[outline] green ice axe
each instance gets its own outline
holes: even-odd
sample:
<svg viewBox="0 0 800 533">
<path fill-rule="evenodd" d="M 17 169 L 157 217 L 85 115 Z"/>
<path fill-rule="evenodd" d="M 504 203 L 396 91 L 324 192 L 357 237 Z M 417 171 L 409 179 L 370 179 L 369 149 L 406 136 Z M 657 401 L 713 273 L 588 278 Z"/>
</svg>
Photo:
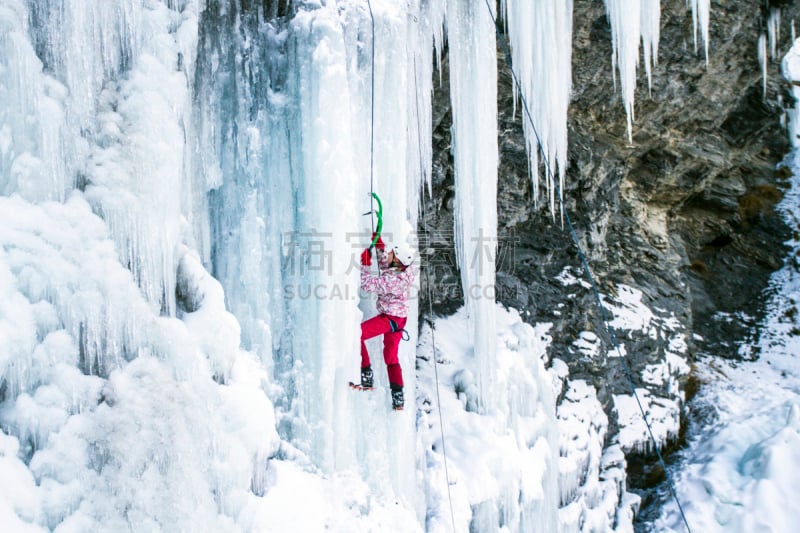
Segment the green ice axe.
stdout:
<svg viewBox="0 0 800 533">
<path fill-rule="evenodd" d="M 377 202 L 378 206 L 377 212 L 371 211 L 377 215 L 377 228 L 375 231 L 375 236 L 370 244 L 370 248 L 374 247 L 377 241 L 380 237 L 382 232 L 382 203 L 380 199 L 377 194 L 373 192 L 372 195 Z"/>
</svg>

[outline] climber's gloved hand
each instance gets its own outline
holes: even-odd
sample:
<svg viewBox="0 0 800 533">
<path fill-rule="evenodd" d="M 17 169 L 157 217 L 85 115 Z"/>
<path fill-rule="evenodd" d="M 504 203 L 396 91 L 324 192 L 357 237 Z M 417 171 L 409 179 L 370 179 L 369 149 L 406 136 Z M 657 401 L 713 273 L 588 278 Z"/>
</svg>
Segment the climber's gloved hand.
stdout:
<svg viewBox="0 0 800 533">
<path fill-rule="evenodd" d="M 371 249 L 367 248 L 362 252 L 361 257 L 361 265 L 364 266 L 371 266 L 372 259 L 370 250 Z"/>
<path fill-rule="evenodd" d="M 377 234 L 378 233 L 374 232 L 373 231 L 372 237 L 370 242 L 375 241 L 375 245 L 376 249 L 383 251 L 385 248 L 385 244 L 381 237 L 382 236 L 378 236 L 376 241 L 375 238 Z"/>
</svg>

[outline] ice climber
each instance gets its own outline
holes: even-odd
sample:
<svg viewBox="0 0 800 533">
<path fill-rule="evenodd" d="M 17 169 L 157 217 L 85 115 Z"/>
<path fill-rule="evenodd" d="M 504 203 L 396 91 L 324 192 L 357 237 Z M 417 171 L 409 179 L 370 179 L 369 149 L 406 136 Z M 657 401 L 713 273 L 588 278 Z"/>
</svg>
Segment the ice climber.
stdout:
<svg viewBox="0 0 800 533">
<path fill-rule="evenodd" d="M 373 373 L 365 340 L 384 334 L 384 356 L 391 390 L 392 406 L 394 410 L 402 410 L 404 405 L 402 369 L 398 357 L 399 343 L 403 336 L 408 314 L 408 300 L 414 277 L 413 263 L 415 256 L 414 249 L 403 243 L 391 246 L 389 250 L 379 236 L 375 242 L 379 271 L 377 275 L 370 272 L 372 258 L 370 248 L 365 249 L 361 255 L 361 287 L 364 291 L 377 293 L 377 309 L 379 314 L 361 323 L 361 388 L 366 390 L 373 389 Z"/>
</svg>

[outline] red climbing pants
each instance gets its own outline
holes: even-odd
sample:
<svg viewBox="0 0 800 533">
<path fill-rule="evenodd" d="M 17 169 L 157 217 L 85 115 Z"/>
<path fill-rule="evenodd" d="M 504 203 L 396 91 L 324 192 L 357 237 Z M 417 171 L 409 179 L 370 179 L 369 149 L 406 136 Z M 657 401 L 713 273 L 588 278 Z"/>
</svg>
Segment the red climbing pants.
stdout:
<svg viewBox="0 0 800 533">
<path fill-rule="evenodd" d="M 399 343 L 402 338 L 402 331 L 407 321 L 407 317 L 397 317 L 384 314 L 380 314 L 361 323 L 361 368 L 371 366 L 369 355 L 365 341 L 379 335 L 384 334 L 384 358 L 387 368 L 390 385 L 397 387 L 403 387 L 402 369 L 399 363 L 398 354 Z M 392 320 L 396 325 L 392 328 Z"/>
</svg>

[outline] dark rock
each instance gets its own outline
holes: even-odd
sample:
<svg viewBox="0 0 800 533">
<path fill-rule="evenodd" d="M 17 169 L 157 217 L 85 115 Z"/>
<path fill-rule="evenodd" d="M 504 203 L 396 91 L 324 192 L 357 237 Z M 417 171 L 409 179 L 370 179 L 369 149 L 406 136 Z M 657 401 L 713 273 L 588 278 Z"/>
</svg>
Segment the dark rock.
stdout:
<svg viewBox="0 0 800 533">
<path fill-rule="evenodd" d="M 768 277 L 783 264 L 789 230 L 774 210 L 786 175 L 775 168 L 790 148 L 780 103 L 791 101 L 776 63 L 769 63 L 769 76 L 764 97 L 756 44 L 770 7 L 783 8 L 780 48 L 788 51 L 791 19 L 800 15 L 800 8 L 793 2 L 730 0 L 712 3 L 709 62 L 706 66 L 702 50 L 694 51 L 691 12 L 683 1 L 663 5 L 658 65 L 653 70 L 650 96 L 642 67 L 637 90 L 632 144 L 627 139 L 625 114 L 611 72 L 611 36 L 602 1 L 576 0 L 574 9 L 573 92 L 569 115 L 569 168 L 564 194 L 566 208 L 601 292 L 611 294 L 618 283 L 630 284 L 645 293 L 644 304 L 677 317 L 686 331 L 690 354 L 705 352 L 738 359 L 738 346 L 757 335 L 756 325 L 763 314 Z M 552 355 L 568 362 L 571 377 L 586 379 L 597 388 L 600 401 L 610 413 L 612 394 L 631 393 L 620 357 L 598 365 L 570 347 L 581 331 L 594 331 L 608 347 L 609 340 L 592 292 L 577 285 L 565 286 L 553 279 L 568 266 L 577 275 L 583 271 L 582 260 L 560 213 L 550 214 L 546 205 L 534 205 L 519 111 L 513 115 L 510 72 L 499 54 L 498 107 L 500 161 L 498 189 L 498 234 L 501 251 L 497 266 L 498 300 L 520 310 L 528 322 L 552 322 Z M 420 231 L 450 236 L 441 246 L 452 247 L 453 164 L 449 141 L 451 122 L 449 94 L 437 86 L 434 98 L 434 196 L 425 199 Z M 644 366 L 664 356 L 664 344 L 642 336 L 623 339 L 637 387 Z M 424 273 L 438 296 L 460 281 L 455 262 L 439 261 L 439 268 Z M 462 303 L 439 296 L 431 301 L 436 312 L 449 313 Z M 659 474 L 643 464 L 641 479 L 632 483 L 650 484 Z"/>
</svg>

